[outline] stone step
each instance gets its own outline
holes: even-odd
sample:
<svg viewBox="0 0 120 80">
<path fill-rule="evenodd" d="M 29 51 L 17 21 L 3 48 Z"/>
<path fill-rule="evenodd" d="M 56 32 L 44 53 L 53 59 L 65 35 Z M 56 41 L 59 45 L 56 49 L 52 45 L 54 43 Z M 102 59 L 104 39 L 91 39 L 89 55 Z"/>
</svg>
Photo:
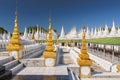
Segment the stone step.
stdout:
<svg viewBox="0 0 120 80">
<path fill-rule="evenodd" d="M 120 78 L 120 73 L 107 72 L 99 72 L 97 73 L 92 75 L 92 78 Z"/>
<path fill-rule="evenodd" d="M 19 63 L 17 60 L 12 60 L 14 61 L 11 61 L 3 65 L 4 67 L 5 65 L 5 69 L 8 70 L 13 67 Z"/>
<path fill-rule="evenodd" d="M 23 63 L 20 63 L 11 69 L 9 70 L 12 71 L 13 76 L 14 75 L 19 71 L 24 68 L 24 67 Z"/>
<path fill-rule="evenodd" d="M 120 76 L 115 75 L 117 76 L 110 75 L 108 76 L 105 75 L 103 76 L 92 76 L 92 78 L 119 78 L 120 80 Z"/>
<path fill-rule="evenodd" d="M 69 55 L 64 55 L 62 58 L 62 63 L 65 64 L 72 64 L 73 62 L 73 61 Z"/>
<path fill-rule="evenodd" d="M 14 60 L 15 59 L 11 56 L 9 57 L 8 57 L 0 59 L 0 65 L 2 65 Z"/>
<path fill-rule="evenodd" d="M 0 76 L 0 80 L 10 80 L 12 77 L 12 72 L 10 71 L 4 71 L 6 72 L 1 75 Z"/>
<path fill-rule="evenodd" d="M 0 66 L 0 75 L 4 74 L 5 72 L 5 66 Z"/>
<path fill-rule="evenodd" d="M 0 51 L 0 56 L 8 56 L 8 51 L 2 51 L 1 53 Z"/>
</svg>

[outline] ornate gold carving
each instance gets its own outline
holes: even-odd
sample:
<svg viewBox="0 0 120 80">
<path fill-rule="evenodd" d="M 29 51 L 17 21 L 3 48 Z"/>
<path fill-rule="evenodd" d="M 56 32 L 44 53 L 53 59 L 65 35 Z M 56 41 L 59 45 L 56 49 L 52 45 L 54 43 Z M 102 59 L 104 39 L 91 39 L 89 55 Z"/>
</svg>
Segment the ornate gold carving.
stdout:
<svg viewBox="0 0 120 80">
<path fill-rule="evenodd" d="M 117 65 L 117 69 L 118 71 L 116 72 L 120 72 L 120 65 Z"/>
<path fill-rule="evenodd" d="M 54 48 L 52 38 L 52 27 L 51 18 L 49 21 L 49 31 L 47 37 L 47 41 L 46 39 L 47 45 L 45 51 L 43 54 L 43 56 L 45 59 L 48 58 L 54 58 L 56 60 L 56 53 L 54 52 Z M 56 62 L 57 61 L 55 61 L 55 62 Z"/>
<path fill-rule="evenodd" d="M 77 60 L 77 61 L 80 66 L 80 67 L 85 66 L 86 66 L 90 67 L 91 70 L 91 68 L 90 65 L 91 67 L 92 62 L 89 58 L 89 55 L 87 53 L 86 44 L 85 33 L 83 29 L 82 38 L 82 44 L 80 52 L 79 57 Z M 84 77 L 82 78 L 86 77 L 90 77 L 91 75 L 91 71 L 90 74 L 86 75 L 83 75 L 81 72 L 81 67 L 80 69 L 80 77 Z"/>
<path fill-rule="evenodd" d="M 23 50 L 23 45 L 21 43 L 20 37 L 19 37 L 18 24 L 18 12 L 16 10 L 16 15 L 15 22 L 14 29 L 11 40 L 10 39 L 10 43 L 7 47 L 6 45 L 6 49 L 9 51 L 9 55 L 10 55 L 10 51 L 14 51 L 14 50 L 18 52 L 17 56 L 19 61 L 20 56 L 19 58 L 19 52 L 22 48 Z"/>
</svg>

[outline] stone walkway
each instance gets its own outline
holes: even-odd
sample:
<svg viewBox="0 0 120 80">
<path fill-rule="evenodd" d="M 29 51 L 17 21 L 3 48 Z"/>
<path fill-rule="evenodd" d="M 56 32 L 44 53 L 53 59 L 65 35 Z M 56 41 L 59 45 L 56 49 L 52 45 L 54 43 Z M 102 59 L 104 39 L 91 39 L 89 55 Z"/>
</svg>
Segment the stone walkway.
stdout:
<svg viewBox="0 0 120 80">
<path fill-rule="evenodd" d="M 66 49 L 67 48 L 63 48 L 60 53 L 60 62 L 58 63 L 63 64 L 73 64 L 73 61 L 70 54 Z"/>
<path fill-rule="evenodd" d="M 8 56 L 0 56 L 0 60 L 2 60 L 8 58 Z"/>
<path fill-rule="evenodd" d="M 106 70 L 104 69 L 99 65 L 97 63 L 93 62 L 92 65 L 92 67 L 93 71 L 98 72 L 106 72 Z"/>
<path fill-rule="evenodd" d="M 45 80 L 43 78 L 47 76 L 47 77 L 51 77 L 54 76 L 61 79 L 58 80 L 68 80 L 69 76 L 68 72 L 67 67 L 27 67 L 25 68 L 18 73 L 16 77 L 15 75 L 11 80 Z"/>
<path fill-rule="evenodd" d="M 8 51 L 0 51 L 0 56 L 8 56 Z"/>
</svg>

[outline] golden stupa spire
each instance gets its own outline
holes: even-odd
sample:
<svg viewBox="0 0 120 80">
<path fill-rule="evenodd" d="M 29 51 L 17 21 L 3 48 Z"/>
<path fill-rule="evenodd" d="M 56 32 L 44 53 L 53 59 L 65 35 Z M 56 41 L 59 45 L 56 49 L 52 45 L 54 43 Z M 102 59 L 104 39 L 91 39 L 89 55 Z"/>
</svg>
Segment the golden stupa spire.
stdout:
<svg viewBox="0 0 120 80">
<path fill-rule="evenodd" d="M 56 53 L 54 52 L 54 48 L 52 38 L 52 19 L 50 17 L 49 22 L 49 29 L 46 42 L 47 42 L 47 43 L 44 54 L 43 53 L 44 58 L 46 58 L 51 57 L 56 58 Z"/>
<path fill-rule="evenodd" d="M 91 69 L 92 61 L 91 61 L 87 52 L 86 44 L 85 33 L 84 29 L 83 28 L 82 37 L 82 44 L 80 52 L 79 57 L 77 61 L 80 67 L 83 67 L 85 66 L 89 67 L 90 71 L 88 75 L 83 75 L 82 70 L 81 72 L 81 68 L 80 69 L 80 77 L 84 77 L 82 78 L 86 77 L 90 77 L 91 75 Z"/>
<path fill-rule="evenodd" d="M 89 60 L 89 56 L 87 52 L 86 44 L 85 33 L 84 29 L 83 28 L 82 35 L 82 44 L 79 56 L 81 58 L 79 59 L 85 60 Z"/>
<path fill-rule="evenodd" d="M 21 44 L 21 41 L 19 36 L 18 23 L 18 13 L 17 8 L 15 13 L 16 17 L 14 22 L 15 24 L 14 25 L 14 29 L 12 35 L 12 37 L 10 41 L 10 44 L 7 46 L 6 47 L 8 51 L 18 51 L 24 48 L 23 47 Z M 19 57 L 18 58 L 19 60 Z"/>
</svg>

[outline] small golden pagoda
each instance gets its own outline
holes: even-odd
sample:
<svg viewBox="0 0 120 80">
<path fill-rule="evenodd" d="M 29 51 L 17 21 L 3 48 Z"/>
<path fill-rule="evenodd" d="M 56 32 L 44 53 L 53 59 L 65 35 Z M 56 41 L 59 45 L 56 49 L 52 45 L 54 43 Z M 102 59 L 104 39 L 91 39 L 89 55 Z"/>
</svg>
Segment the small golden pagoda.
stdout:
<svg viewBox="0 0 120 80">
<path fill-rule="evenodd" d="M 120 72 L 120 65 L 117 65 L 116 69 L 117 67 L 117 72 Z"/>
<path fill-rule="evenodd" d="M 83 28 L 82 39 L 82 44 L 80 52 L 79 57 L 77 61 L 80 67 L 80 77 L 83 78 L 91 77 L 91 67 L 92 61 L 91 61 L 87 52 L 86 45 L 85 32 Z"/>
<path fill-rule="evenodd" d="M 9 56 L 13 56 L 17 59 L 15 60 L 19 60 L 20 58 L 20 53 L 19 55 L 21 49 L 22 51 L 23 48 L 23 44 L 22 46 L 21 41 L 19 36 L 18 23 L 18 13 L 16 9 L 16 15 L 15 22 L 14 29 L 11 40 L 10 39 L 10 43 L 7 47 L 6 45 L 6 48 L 9 52 Z"/>
<path fill-rule="evenodd" d="M 35 33 L 33 28 L 32 30 L 32 36 L 31 40 L 35 41 L 34 33 Z"/>
<path fill-rule="evenodd" d="M 48 66 L 46 67 L 50 66 L 49 67 L 54 66 L 55 66 L 56 60 L 56 53 L 54 52 L 54 48 L 52 38 L 52 21 L 53 20 L 49 19 L 49 31 L 47 37 L 47 41 L 46 39 L 47 44 L 45 50 L 44 54 L 43 52 L 43 56 L 45 59 L 45 66 Z M 50 61 L 52 62 L 49 62 Z M 50 63 L 51 63 L 51 64 L 50 65 Z"/>
</svg>

